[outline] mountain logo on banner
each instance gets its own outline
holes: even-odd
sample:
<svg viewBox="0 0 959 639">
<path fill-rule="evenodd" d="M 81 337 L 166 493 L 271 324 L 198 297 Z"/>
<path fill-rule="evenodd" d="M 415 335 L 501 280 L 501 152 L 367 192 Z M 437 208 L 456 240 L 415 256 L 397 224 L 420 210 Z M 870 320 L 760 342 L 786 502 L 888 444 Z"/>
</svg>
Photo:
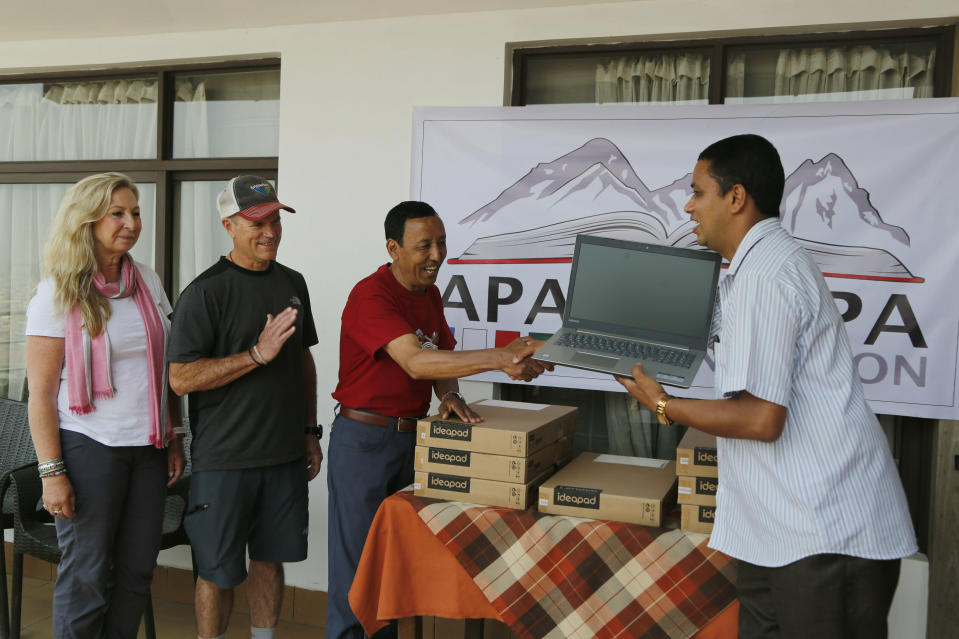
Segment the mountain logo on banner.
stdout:
<svg viewBox="0 0 959 639">
<path fill-rule="evenodd" d="M 693 223 L 682 209 L 691 196 L 691 172 L 661 188 L 650 191 L 618 147 L 606 138 L 595 138 L 580 147 L 552 161 L 539 164 L 491 201 L 458 222 L 480 236 L 459 256 L 448 260 L 450 264 L 541 263 L 571 262 L 577 234 L 583 234 L 698 249 Z M 809 251 L 826 276 L 902 282 L 920 282 L 893 253 L 911 243 L 905 229 L 885 223 L 870 201 L 869 192 L 862 188 L 841 157 L 831 152 L 815 163 L 808 159 L 787 177 L 780 212 L 782 224 Z M 857 245 L 844 244 L 854 238 Z"/>
</svg>

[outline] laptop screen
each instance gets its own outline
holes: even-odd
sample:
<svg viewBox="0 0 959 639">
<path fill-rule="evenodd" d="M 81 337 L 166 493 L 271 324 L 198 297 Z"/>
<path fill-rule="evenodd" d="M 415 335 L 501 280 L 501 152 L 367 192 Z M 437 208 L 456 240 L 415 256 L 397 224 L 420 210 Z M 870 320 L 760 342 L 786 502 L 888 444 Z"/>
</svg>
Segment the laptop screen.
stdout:
<svg viewBox="0 0 959 639">
<path fill-rule="evenodd" d="M 708 334 L 720 261 L 718 254 L 704 251 L 580 236 L 569 293 L 567 322 L 571 326 L 582 328 L 592 327 L 609 332 L 620 332 L 625 335 L 655 339 L 659 336 L 676 336 L 689 345 L 704 344 Z"/>
</svg>

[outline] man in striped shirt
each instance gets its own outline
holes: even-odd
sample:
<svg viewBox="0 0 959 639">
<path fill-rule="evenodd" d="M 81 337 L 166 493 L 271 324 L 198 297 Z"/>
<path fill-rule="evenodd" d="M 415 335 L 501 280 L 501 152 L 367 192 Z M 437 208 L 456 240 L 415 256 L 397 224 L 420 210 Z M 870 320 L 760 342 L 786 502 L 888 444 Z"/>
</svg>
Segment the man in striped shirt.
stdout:
<svg viewBox="0 0 959 639">
<path fill-rule="evenodd" d="M 664 425 L 674 420 L 718 436 L 719 478 L 716 520 L 709 546 L 739 559 L 740 637 L 886 638 L 886 620 L 899 575 L 900 559 L 918 550 L 903 489 L 884 434 L 866 402 L 845 328 L 824 278 L 813 260 L 780 224 L 779 211 L 785 176 L 777 150 L 758 135 L 739 135 L 713 143 L 701 153 L 693 173 L 693 194 L 685 209 L 696 224 L 697 243 L 720 253 L 730 264 L 720 286 L 714 322 L 715 400 L 673 398 L 637 364 L 631 378 L 617 378 L 635 399 L 658 414 Z"/>
</svg>

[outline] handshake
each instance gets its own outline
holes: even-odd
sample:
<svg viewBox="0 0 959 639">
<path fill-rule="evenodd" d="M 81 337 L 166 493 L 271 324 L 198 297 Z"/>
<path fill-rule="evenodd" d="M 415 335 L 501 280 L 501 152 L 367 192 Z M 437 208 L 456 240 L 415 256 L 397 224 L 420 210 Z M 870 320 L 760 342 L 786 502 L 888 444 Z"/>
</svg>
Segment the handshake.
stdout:
<svg viewBox="0 0 959 639">
<path fill-rule="evenodd" d="M 502 363 L 498 368 L 514 380 L 530 381 L 540 375 L 546 370 L 552 371 L 554 367 L 550 364 L 536 361 L 530 357 L 546 342 L 527 336 L 523 336 L 514 340 L 504 347 L 495 350 L 501 351 Z"/>
</svg>

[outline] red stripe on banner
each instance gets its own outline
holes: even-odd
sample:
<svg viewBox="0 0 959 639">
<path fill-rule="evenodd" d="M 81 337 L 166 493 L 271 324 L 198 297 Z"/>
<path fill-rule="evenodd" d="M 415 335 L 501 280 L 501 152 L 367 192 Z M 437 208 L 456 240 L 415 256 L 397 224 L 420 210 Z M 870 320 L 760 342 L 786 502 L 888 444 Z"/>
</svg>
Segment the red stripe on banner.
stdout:
<svg viewBox="0 0 959 639">
<path fill-rule="evenodd" d="M 852 274 L 828 273 L 823 273 L 824 276 L 828 277 L 852 279 L 895 282 L 906 283 L 924 283 L 924 278 L 920 277 L 914 277 L 910 278 L 906 277 L 894 277 L 872 276 Z"/>
<path fill-rule="evenodd" d="M 520 332 L 516 331 L 503 331 L 497 330 L 495 334 L 495 347 L 500 348 L 504 347 L 514 340 L 520 337 Z"/>
</svg>

